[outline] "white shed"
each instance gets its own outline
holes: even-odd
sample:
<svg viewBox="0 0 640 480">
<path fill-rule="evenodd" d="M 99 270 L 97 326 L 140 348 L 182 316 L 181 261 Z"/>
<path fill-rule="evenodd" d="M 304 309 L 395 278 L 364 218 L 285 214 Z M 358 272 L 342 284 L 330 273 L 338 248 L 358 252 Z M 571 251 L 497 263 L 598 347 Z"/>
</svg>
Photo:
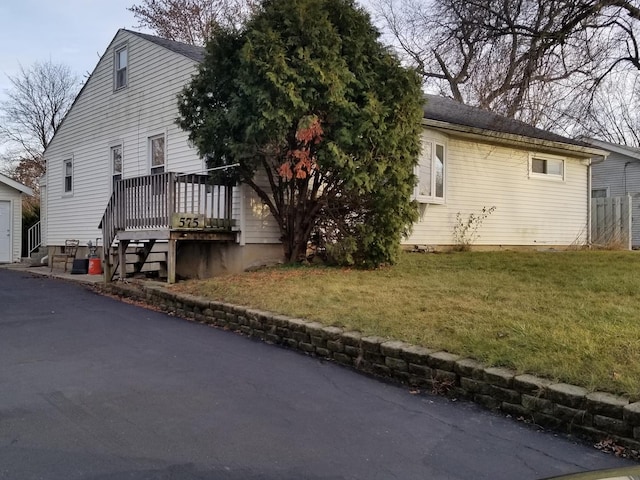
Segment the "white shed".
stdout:
<svg viewBox="0 0 640 480">
<path fill-rule="evenodd" d="M 33 195 L 32 189 L 1 174 L 0 175 L 0 263 L 8 263 L 20 261 L 21 256 L 22 236 L 22 195 Z"/>
</svg>

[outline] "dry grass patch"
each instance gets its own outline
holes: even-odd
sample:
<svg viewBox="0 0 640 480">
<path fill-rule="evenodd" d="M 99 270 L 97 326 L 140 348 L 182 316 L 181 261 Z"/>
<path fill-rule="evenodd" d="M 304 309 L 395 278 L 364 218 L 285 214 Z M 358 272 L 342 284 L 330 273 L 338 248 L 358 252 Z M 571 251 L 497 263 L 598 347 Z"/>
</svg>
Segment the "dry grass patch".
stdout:
<svg viewBox="0 0 640 480">
<path fill-rule="evenodd" d="M 640 254 L 632 252 L 470 252 L 450 254 L 404 254 L 398 265 L 372 271 L 311 267 L 282 267 L 201 281 L 179 283 L 174 288 L 180 291 L 321 322 L 473 357 L 489 365 L 504 366 L 597 390 L 604 390 L 640 399 Z"/>
</svg>

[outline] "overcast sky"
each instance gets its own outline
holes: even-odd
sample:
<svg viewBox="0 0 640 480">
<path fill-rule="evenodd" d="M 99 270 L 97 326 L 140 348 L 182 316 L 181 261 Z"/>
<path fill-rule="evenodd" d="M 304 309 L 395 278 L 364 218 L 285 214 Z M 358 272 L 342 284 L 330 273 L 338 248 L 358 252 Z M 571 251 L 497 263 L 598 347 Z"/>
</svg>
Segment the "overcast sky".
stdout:
<svg viewBox="0 0 640 480">
<path fill-rule="evenodd" d="M 92 71 L 107 46 L 119 28 L 126 28 L 137 30 L 137 22 L 127 8 L 138 1 L 132 0 L 0 0 L 0 71 L 0 99 L 10 85 L 6 75 L 15 76 L 21 64 L 25 68 L 37 61 L 51 60 L 56 63 L 66 63 L 81 80 Z"/>
</svg>

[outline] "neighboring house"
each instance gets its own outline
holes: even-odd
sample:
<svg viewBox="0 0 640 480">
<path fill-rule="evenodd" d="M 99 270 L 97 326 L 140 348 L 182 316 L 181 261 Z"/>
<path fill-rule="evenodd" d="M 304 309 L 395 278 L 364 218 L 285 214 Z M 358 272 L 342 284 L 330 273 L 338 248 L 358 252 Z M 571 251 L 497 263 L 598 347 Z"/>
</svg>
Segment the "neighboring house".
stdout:
<svg viewBox="0 0 640 480">
<path fill-rule="evenodd" d="M 619 197 L 628 195 L 632 197 L 632 218 L 636 220 L 640 219 L 640 149 L 588 138 L 582 139 L 593 146 L 610 152 L 606 162 L 593 166 L 591 197 L 596 198 Z M 636 248 L 640 247 L 640 221 L 632 221 L 632 246 Z"/>
<path fill-rule="evenodd" d="M 22 201 L 24 195 L 33 195 L 32 189 L 1 174 L 0 175 L 0 263 L 4 263 L 19 262 L 21 258 L 22 242 Z"/>
<path fill-rule="evenodd" d="M 453 244 L 457 213 L 465 223 L 471 214 L 478 215 L 483 207 L 495 209 L 479 228 L 475 245 L 497 247 L 563 247 L 586 244 L 589 240 L 590 202 L 590 169 L 592 164 L 602 161 L 608 155 L 604 150 L 530 126 L 526 124 L 440 97 L 427 95 L 424 111 L 423 151 L 418 169 L 419 183 L 416 194 L 420 207 L 420 217 L 405 245 L 449 246 Z"/>
<path fill-rule="evenodd" d="M 120 264 L 138 272 L 159 245 L 163 244 L 169 282 L 177 276 L 202 277 L 221 272 L 232 272 L 283 259 L 279 230 L 268 209 L 248 186 L 224 187 L 207 184 L 206 163 L 189 143 L 188 134 L 177 127 L 177 95 L 190 80 L 205 52 L 201 48 L 126 30 L 119 30 L 87 81 L 46 150 L 47 173 L 42 182 L 42 241 L 50 253 L 64 245 L 65 239 L 79 239 L 83 246 L 90 241 L 109 246 L 118 239 L 119 255 L 104 255 L 108 275 Z M 420 206 L 420 218 L 405 244 L 452 245 L 457 212 L 465 218 L 485 207 L 497 207 L 480 228 L 477 245 L 569 246 L 588 242 L 590 164 L 593 159 L 603 159 L 605 151 L 439 97 L 427 96 L 424 120 L 424 148 L 417 171 L 420 180 L 415 194 Z M 131 261 L 124 248 L 134 243 L 140 246 L 137 259 Z"/>
</svg>

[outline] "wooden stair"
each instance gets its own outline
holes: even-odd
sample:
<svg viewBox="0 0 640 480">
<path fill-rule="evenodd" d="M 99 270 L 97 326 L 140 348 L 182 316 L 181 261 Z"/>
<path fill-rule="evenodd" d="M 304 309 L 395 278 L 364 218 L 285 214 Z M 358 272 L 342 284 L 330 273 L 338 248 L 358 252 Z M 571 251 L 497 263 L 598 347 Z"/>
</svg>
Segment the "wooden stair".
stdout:
<svg viewBox="0 0 640 480">
<path fill-rule="evenodd" d="M 125 270 L 127 278 L 142 275 L 146 277 L 152 277 L 167 278 L 167 265 L 168 243 L 154 240 L 143 240 L 145 241 L 128 242 L 125 253 Z M 111 281 L 119 275 L 119 266 L 120 262 L 119 251 L 119 242 L 115 241 L 110 250 L 110 256 L 113 267 Z"/>
</svg>

